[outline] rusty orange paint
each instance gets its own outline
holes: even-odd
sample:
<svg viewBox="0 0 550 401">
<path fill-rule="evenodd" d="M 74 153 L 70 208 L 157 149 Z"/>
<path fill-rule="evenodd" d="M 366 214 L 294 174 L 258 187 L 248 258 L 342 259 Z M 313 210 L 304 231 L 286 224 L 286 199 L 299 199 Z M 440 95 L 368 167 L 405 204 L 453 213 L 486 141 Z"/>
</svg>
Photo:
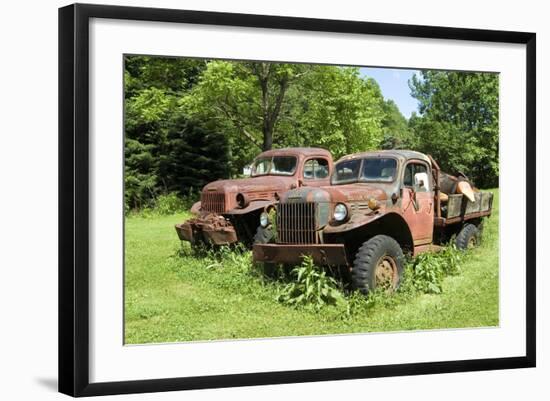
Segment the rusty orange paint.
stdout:
<svg viewBox="0 0 550 401">
<path fill-rule="evenodd" d="M 333 169 L 333 160 L 329 151 L 319 148 L 287 148 L 266 151 L 257 156 L 255 160 L 279 156 L 291 156 L 296 158 L 296 168 L 291 176 L 270 174 L 240 179 L 217 180 L 206 185 L 201 192 L 201 201 L 193 206 L 192 211 L 197 217 L 175 226 L 180 240 L 193 242 L 200 238 L 218 245 L 235 243 L 239 241 L 250 242 L 258 224 L 258 217 L 250 218 L 256 215 L 269 206 L 274 205 L 283 194 L 292 189 L 304 186 L 309 187 L 318 187 L 330 185 L 330 175 Z M 327 162 L 328 174 L 325 179 L 310 179 L 305 177 L 304 168 L 307 162 L 312 159 L 322 159 Z M 216 224 L 212 224 L 214 218 Z"/>
<path fill-rule="evenodd" d="M 444 199 L 442 190 L 456 192 L 457 182 L 466 182 L 466 178 L 458 178 L 441 172 L 436 162 L 429 156 L 413 151 L 392 150 L 388 151 L 366 152 L 345 156 L 336 163 L 336 168 L 341 161 L 365 158 L 393 158 L 397 161 L 396 174 L 391 181 L 363 182 L 359 180 L 355 182 L 314 188 L 299 188 L 286 192 L 277 206 L 277 243 L 254 245 L 254 259 L 263 262 L 300 263 L 300 255 L 310 255 L 322 262 L 323 258 L 321 253 L 326 245 L 330 245 L 331 257 L 324 262 L 338 264 L 345 260 L 347 264 L 354 259 L 353 248 L 377 234 L 389 235 L 398 241 L 402 248 L 407 247 L 411 254 L 431 251 L 439 248 L 438 241 L 446 235 L 445 229 L 453 230 L 462 223 L 490 215 L 492 194 L 485 194 L 490 197 L 488 209 L 465 214 L 467 198 L 462 198 L 463 210 L 460 216 L 447 219 Z M 405 169 L 409 164 L 413 164 L 409 171 L 418 171 L 416 165 L 428 173 L 416 185 L 405 185 Z M 348 213 L 348 218 L 339 223 L 332 218 L 335 206 L 340 203 L 344 204 Z"/>
</svg>

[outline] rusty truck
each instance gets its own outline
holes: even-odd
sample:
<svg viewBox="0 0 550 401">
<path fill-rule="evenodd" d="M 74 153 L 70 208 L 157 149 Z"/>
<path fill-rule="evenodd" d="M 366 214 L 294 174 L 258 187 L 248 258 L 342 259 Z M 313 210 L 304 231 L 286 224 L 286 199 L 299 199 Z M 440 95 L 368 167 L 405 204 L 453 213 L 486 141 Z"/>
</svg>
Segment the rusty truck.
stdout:
<svg viewBox="0 0 550 401">
<path fill-rule="evenodd" d="M 347 275 L 352 288 L 366 294 L 371 290 L 380 287 L 393 292 L 398 286 L 403 275 L 404 253 L 413 256 L 423 252 L 436 250 L 454 237 L 458 248 L 464 249 L 479 244 L 484 218 L 491 215 L 493 196 L 491 192 L 482 192 L 473 187 L 469 198 L 461 193 L 441 193 L 440 180 L 443 174 L 438 165 L 430 156 L 415 151 L 399 150 L 387 150 L 359 153 L 345 156 L 336 162 L 331 178 L 331 185 L 317 188 L 302 187 L 286 192 L 272 211 L 265 210 L 261 215 L 253 251 L 254 261 L 273 266 L 299 264 L 304 255 L 310 255 L 317 265 L 339 266 Z"/>
<path fill-rule="evenodd" d="M 258 155 L 252 163 L 250 177 L 237 179 L 219 180 L 209 183 L 202 189 L 200 201 L 194 204 L 191 210 L 196 216 L 175 227 L 180 240 L 190 242 L 194 245 L 199 243 L 211 245 L 227 245 L 239 242 L 249 246 L 253 243 L 260 214 L 265 208 L 276 203 L 288 190 L 301 187 L 317 187 L 329 185 L 333 166 L 333 161 L 330 152 L 321 148 L 285 148 L 266 151 Z"/>
</svg>

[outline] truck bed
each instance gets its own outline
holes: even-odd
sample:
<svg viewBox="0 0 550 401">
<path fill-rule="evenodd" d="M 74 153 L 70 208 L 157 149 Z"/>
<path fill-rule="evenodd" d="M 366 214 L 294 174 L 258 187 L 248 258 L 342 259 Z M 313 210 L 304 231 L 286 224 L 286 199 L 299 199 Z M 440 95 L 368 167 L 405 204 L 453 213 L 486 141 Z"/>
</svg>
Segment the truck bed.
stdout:
<svg viewBox="0 0 550 401">
<path fill-rule="evenodd" d="M 440 217 L 435 217 L 435 226 L 443 226 L 490 215 L 492 210 L 493 194 L 489 192 L 475 192 L 475 200 L 473 203 L 461 194 L 448 195 L 449 199 L 446 203 L 442 203 Z"/>
</svg>

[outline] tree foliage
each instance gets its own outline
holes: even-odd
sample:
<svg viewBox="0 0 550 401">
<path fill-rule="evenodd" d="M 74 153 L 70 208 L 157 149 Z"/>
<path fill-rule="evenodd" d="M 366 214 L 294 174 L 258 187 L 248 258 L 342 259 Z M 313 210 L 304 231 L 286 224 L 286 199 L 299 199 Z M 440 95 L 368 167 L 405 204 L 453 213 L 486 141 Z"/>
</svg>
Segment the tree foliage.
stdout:
<svg viewBox="0 0 550 401">
<path fill-rule="evenodd" d="M 125 199 L 127 208 L 140 208 L 150 205 L 159 195 L 174 192 L 184 195 L 193 190 L 197 190 L 211 180 L 212 174 L 218 177 L 228 176 L 228 146 L 224 135 L 218 132 L 212 132 L 199 126 L 191 121 L 183 114 L 178 106 L 178 100 L 193 87 L 205 65 L 204 61 L 183 59 L 134 56 L 125 59 Z"/>
<path fill-rule="evenodd" d="M 296 64 L 211 61 L 195 86 L 180 102 L 185 113 L 213 129 L 225 132 L 229 135 L 236 172 L 260 151 L 282 146 L 322 146 L 330 149 L 337 156 L 355 151 L 376 148 L 382 139 L 383 99 L 379 88 L 374 80 L 361 78 L 358 68 Z"/>
<path fill-rule="evenodd" d="M 370 150 L 378 148 L 383 137 L 383 126 L 384 112 L 383 107 L 384 101 L 379 86 L 373 79 L 360 77 L 358 68 L 347 67 L 319 66 L 308 78 L 299 94 L 302 99 L 297 101 L 298 105 L 303 105 L 295 119 L 299 128 L 299 133 L 302 138 L 307 138 L 309 143 L 330 149 L 334 156 L 338 157 L 354 152 Z"/>
<path fill-rule="evenodd" d="M 411 141 L 412 132 L 410 130 L 408 121 L 401 113 L 394 101 L 390 99 L 384 101 L 383 106 L 383 114 L 384 116 L 382 121 L 383 133 L 383 138 L 380 146 L 384 149 L 399 149 L 406 148 Z"/>
<path fill-rule="evenodd" d="M 354 152 L 383 148 L 408 148 L 432 154 L 448 172 L 461 171 L 472 177 L 478 186 L 495 186 L 498 182 L 498 77 L 493 74 L 427 71 L 409 81 L 411 93 L 419 102 L 419 113 L 407 121 L 393 101 L 384 99 L 377 83 L 372 79 L 362 76 L 360 69 L 353 67 L 257 62 L 238 62 L 143 56 L 127 56 L 125 60 L 125 195 L 127 208 L 140 208 L 150 205 L 157 197 L 173 192 L 183 194 L 198 190 L 209 181 L 236 175 L 262 150 L 295 146 L 319 146 L 330 150 L 335 158 Z"/>
<path fill-rule="evenodd" d="M 414 133 L 409 145 L 417 150 L 431 154 L 438 160 L 442 168 L 450 172 L 462 172 L 469 176 L 479 187 L 498 187 L 499 164 L 498 153 L 498 112 L 499 108 L 498 95 L 498 74 L 437 71 L 423 71 L 421 76 L 413 76 L 410 83 L 411 93 L 419 102 L 420 115 L 411 117 L 409 124 Z"/>
</svg>

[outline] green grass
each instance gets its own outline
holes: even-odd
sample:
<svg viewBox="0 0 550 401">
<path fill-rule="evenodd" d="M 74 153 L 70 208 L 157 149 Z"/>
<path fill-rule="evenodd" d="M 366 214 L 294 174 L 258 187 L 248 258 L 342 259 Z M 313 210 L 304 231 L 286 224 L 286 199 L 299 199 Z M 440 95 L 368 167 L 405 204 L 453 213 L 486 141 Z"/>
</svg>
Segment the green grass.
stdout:
<svg viewBox="0 0 550 401">
<path fill-rule="evenodd" d="M 282 284 L 263 280 L 251 266 L 250 253 L 225 252 L 223 262 L 211 255 L 199 256 L 193 253 L 187 243 L 180 245 L 173 225 L 191 216 L 186 213 L 145 218 L 133 216 L 126 218 L 125 310 L 125 340 L 128 344 L 306 335 L 494 326 L 498 326 L 498 190 L 494 190 L 493 216 L 486 220 L 482 245 L 463 256 L 460 274 L 443 279 L 443 290 L 441 294 L 398 293 L 390 297 L 382 297 L 360 313 L 346 314 L 345 308 L 333 306 L 323 308 L 319 311 L 285 306 L 276 300 Z"/>
</svg>

